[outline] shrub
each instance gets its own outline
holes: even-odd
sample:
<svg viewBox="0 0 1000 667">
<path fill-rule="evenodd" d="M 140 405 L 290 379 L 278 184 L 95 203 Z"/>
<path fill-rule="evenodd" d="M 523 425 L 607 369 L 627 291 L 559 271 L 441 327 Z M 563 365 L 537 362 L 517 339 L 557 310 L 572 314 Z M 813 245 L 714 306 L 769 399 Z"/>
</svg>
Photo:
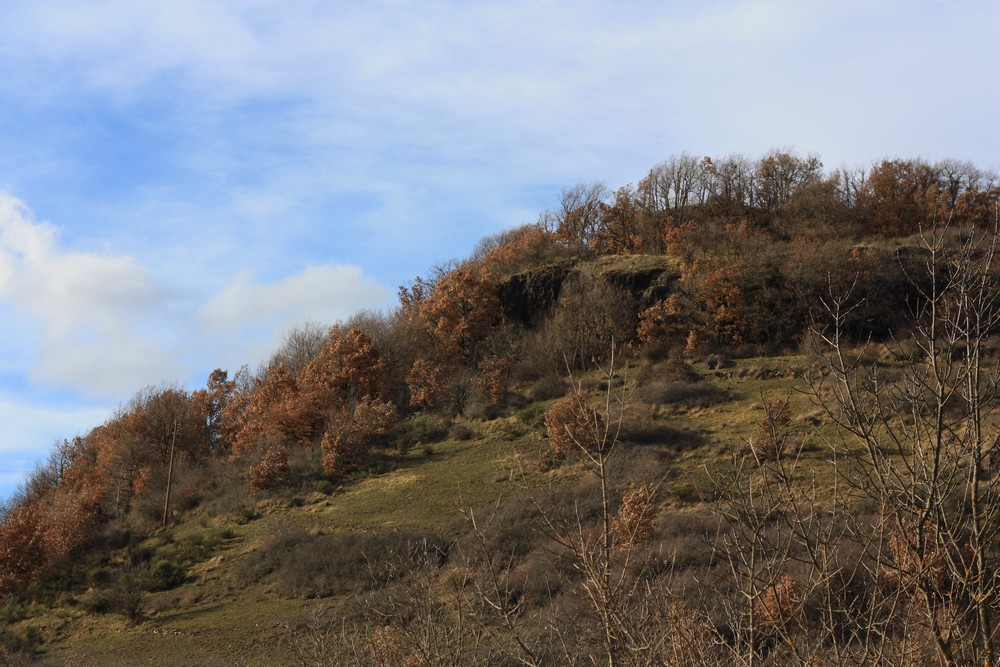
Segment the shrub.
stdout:
<svg viewBox="0 0 1000 667">
<path fill-rule="evenodd" d="M 705 360 L 706 366 L 711 370 L 717 370 L 725 367 L 729 365 L 729 361 L 724 357 L 718 354 L 712 353 L 707 356 Z"/>
<path fill-rule="evenodd" d="M 186 571 L 184 567 L 172 560 L 162 559 L 154 559 L 150 565 L 149 580 L 149 590 L 154 591 L 168 590 L 184 583 L 186 576 Z"/>
<path fill-rule="evenodd" d="M 250 468 L 247 474 L 247 481 L 253 489 L 262 491 L 275 489 L 286 483 L 290 475 L 290 469 L 288 463 L 288 450 L 284 445 L 275 445 L 267 448 L 258 463 Z"/>
<path fill-rule="evenodd" d="M 661 379 L 669 381 L 681 381 L 693 383 L 701 380 L 701 376 L 682 355 L 672 354 L 660 368 L 660 375 Z"/>
<path fill-rule="evenodd" d="M 528 608 L 542 607 L 549 603 L 554 596 L 558 594 L 566 583 L 566 579 L 548 549 L 542 548 L 536 548 L 521 559 L 511 568 L 509 577 L 512 594 L 520 597 L 520 602 Z"/>
<path fill-rule="evenodd" d="M 675 293 L 644 310 L 639 316 L 637 331 L 637 336 L 640 341 L 655 350 L 661 351 L 677 345 L 687 332 L 687 323 L 681 301 L 680 295 Z"/>
<path fill-rule="evenodd" d="M 536 334 L 526 342 L 521 366 L 528 365 L 535 367 L 535 377 L 543 377 L 537 373 L 539 369 L 545 374 L 559 373 L 567 368 L 583 369 L 595 362 L 601 362 L 614 341 L 619 344 L 626 343 L 632 339 L 635 331 L 635 300 L 629 292 L 610 284 L 602 278 L 588 278 L 578 274 L 573 274 L 563 282 L 556 309 L 542 324 Z"/>
<path fill-rule="evenodd" d="M 121 583 L 112 590 L 109 601 L 110 611 L 123 615 L 130 623 L 136 624 L 144 618 L 142 590 L 141 584 L 126 577 Z"/>
<path fill-rule="evenodd" d="M 17 597 L 9 594 L 0 605 L 0 620 L 8 624 L 12 624 L 24 619 L 27 615 L 27 611 L 25 603 Z"/>
<path fill-rule="evenodd" d="M 532 387 L 530 393 L 531 398 L 536 401 L 545 401 L 561 397 L 565 395 L 568 387 L 566 381 L 558 375 L 553 373 L 545 375 L 537 380 Z"/>
<path fill-rule="evenodd" d="M 714 517 L 705 510 L 675 510 L 661 514 L 656 521 L 657 532 L 660 538 L 659 547 L 660 551 L 667 555 L 672 566 L 677 572 L 699 567 L 710 567 L 714 562 L 715 545 L 711 543 L 711 537 L 719 533 L 719 517 Z"/>
<path fill-rule="evenodd" d="M 600 414 L 588 405 L 588 396 L 579 389 L 571 394 L 553 403 L 545 413 L 545 425 L 553 450 L 560 455 L 564 455 L 578 448 L 589 448 L 595 437 L 595 433 L 600 431 L 603 420 Z"/>
<path fill-rule="evenodd" d="M 754 456 L 761 460 L 774 460 L 781 456 L 786 447 L 789 434 L 788 427 L 791 421 L 791 412 L 786 400 L 777 399 L 766 403 L 764 407 L 764 414 L 758 422 L 758 428 L 756 437 L 750 439 L 749 445 Z"/>
<path fill-rule="evenodd" d="M 94 591 L 92 595 L 84 599 L 81 604 L 81 608 L 86 612 L 92 614 L 101 614 L 108 613 L 110 609 L 109 597 L 107 591 L 104 590 Z"/>
<path fill-rule="evenodd" d="M 389 433 L 397 421 L 395 406 L 389 402 L 365 396 L 354 407 L 353 411 L 340 413 L 332 420 L 322 439 L 323 465 L 326 474 L 342 474 L 356 469 L 364 463 L 375 440 Z"/>
<path fill-rule="evenodd" d="M 545 404 L 541 402 L 537 402 L 529 405 L 516 413 L 517 419 L 526 425 L 534 427 L 540 427 L 544 425 L 545 421 L 545 415 L 546 411 Z"/>
<path fill-rule="evenodd" d="M 451 440 L 465 441 L 473 439 L 476 435 L 476 430 L 470 425 L 466 423 L 456 423 L 449 429 L 448 436 Z"/>
<path fill-rule="evenodd" d="M 98 590 L 83 600 L 81 606 L 86 612 L 99 614 L 112 613 L 117 613 L 122 615 L 133 624 L 139 622 L 143 617 L 143 601 L 142 594 L 143 590 L 148 584 L 148 578 L 144 576 L 134 568 L 129 567 L 119 574 L 115 584 L 112 588 Z"/>
<path fill-rule="evenodd" d="M 458 385 L 464 383 L 456 382 L 454 414 L 462 416 L 467 419 L 478 420 L 488 420 L 495 419 L 501 412 L 502 405 L 491 401 L 482 387 L 478 386 L 478 381 L 472 378 L 461 391 L 457 390 Z"/>
<path fill-rule="evenodd" d="M 239 576 L 247 583 L 266 581 L 276 582 L 280 594 L 290 597 L 319 597 L 362 592 L 379 587 L 419 566 L 422 552 L 433 552 L 443 560 L 447 558 L 448 548 L 446 543 L 435 535 L 387 529 L 364 533 L 345 532 L 328 535 L 316 535 L 300 531 L 290 531 L 277 535 L 247 557 Z"/>
<path fill-rule="evenodd" d="M 695 433 L 685 431 L 662 421 L 658 421 L 650 417 L 630 416 L 624 421 L 621 439 L 629 443 L 647 445 L 660 445 L 674 447 L 678 449 L 687 449 L 701 443 L 703 439 Z"/>
<path fill-rule="evenodd" d="M 493 433 L 498 437 L 508 441 L 515 441 L 525 436 L 528 432 L 526 426 L 517 419 L 507 419 L 496 422 Z"/>
<path fill-rule="evenodd" d="M 462 520 L 460 524 L 462 535 L 458 543 L 459 550 L 474 564 L 489 556 L 495 556 L 513 563 L 519 561 L 534 550 L 543 537 L 536 528 L 541 521 L 537 507 L 526 505 L 519 501 L 504 501 L 491 508 L 492 514 L 487 515 L 486 510 L 476 512 L 475 517 L 482 534 L 483 544 L 477 543 L 467 525 L 467 520 Z"/>
<path fill-rule="evenodd" d="M 434 443 L 442 441 L 449 437 L 449 428 L 447 420 L 437 416 L 425 413 L 418 413 L 403 420 L 396 425 L 392 441 L 399 450 L 405 450 L 416 445 Z"/>
<path fill-rule="evenodd" d="M 618 514 L 612 520 L 612 531 L 616 548 L 621 551 L 630 551 L 647 541 L 652 531 L 652 521 L 654 509 L 652 502 L 654 488 L 650 485 L 644 485 L 624 495 Z"/>
<path fill-rule="evenodd" d="M 635 395 L 638 400 L 646 404 L 673 405 L 682 405 L 688 407 L 710 407 L 727 399 L 727 393 L 712 383 L 701 381 L 696 382 L 678 381 L 666 382 L 653 382 L 640 385 L 636 390 Z"/>
<path fill-rule="evenodd" d="M 790 575 L 786 574 L 768 588 L 763 598 L 758 603 L 757 612 L 765 630 L 775 632 L 783 629 L 803 612 L 803 594 L 800 584 Z"/>
<path fill-rule="evenodd" d="M 37 628 L 31 627 L 17 631 L 9 627 L 0 627 L 0 665 L 7 667 L 27 667 L 38 664 L 35 659 L 35 651 L 42 643 L 42 637 Z"/>
</svg>

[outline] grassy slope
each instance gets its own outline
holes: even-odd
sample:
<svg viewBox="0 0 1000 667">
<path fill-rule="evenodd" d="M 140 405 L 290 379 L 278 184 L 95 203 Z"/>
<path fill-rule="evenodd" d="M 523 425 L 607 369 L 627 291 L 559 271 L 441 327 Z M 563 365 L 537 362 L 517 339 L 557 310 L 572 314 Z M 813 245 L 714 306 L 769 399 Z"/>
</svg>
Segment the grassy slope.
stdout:
<svg viewBox="0 0 1000 667">
<path fill-rule="evenodd" d="M 407 454 L 396 470 L 349 484 L 332 495 L 314 494 L 300 497 L 296 503 L 269 501 L 259 503 L 257 518 L 241 524 L 217 525 L 218 519 L 193 518 L 173 530 L 176 539 L 212 528 L 225 530 L 227 536 L 212 557 L 194 567 L 188 582 L 171 590 L 147 595 L 144 604 L 149 617 L 134 627 L 118 616 L 89 613 L 65 599 L 53 607 L 32 609 L 31 618 L 20 623 L 40 629 L 45 639 L 43 659 L 58 664 L 234 665 L 289 664 L 284 625 L 293 622 L 312 605 L 337 603 L 329 598 L 321 601 L 282 598 L 265 584 L 241 586 L 236 575 L 247 554 L 259 548 L 269 537 L 290 527 L 325 533 L 343 530 L 364 530 L 379 526 L 434 528 L 453 521 L 461 507 L 482 505 L 518 491 L 509 481 L 518 453 L 529 465 L 546 445 L 538 428 L 528 427 L 514 417 L 480 424 L 475 439 L 436 443 L 430 456 L 419 448 Z M 795 391 L 803 385 L 789 376 L 789 369 L 804 365 L 801 358 L 743 360 L 715 372 L 698 365 L 699 372 L 726 393 L 726 400 L 705 408 L 635 404 L 636 411 L 649 413 L 651 419 L 699 436 L 698 447 L 651 444 L 626 447 L 622 457 L 640 461 L 649 474 L 666 480 L 664 502 L 676 506 L 698 504 L 698 498 L 710 493 L 710 478 L 723 470 L 732 451 L 752 432 L 761 413 L 761 399 L 790 397 L 797 416 L 816 412 L 806 396 Z M 825 455 L 822 448 L 806 448 L 805 467 L 823 475 Z M 547 473 L 531 473 L 533 484 L 575 477 L 566 468 Z M 803 417 L 797 420 L 804 433 L 810 428 Z M 656 366 L 645 370 L 655 378 Z"/>
<path fill-rule="evenodd" d="M 172 590 L 148 595 L 145 605 L 153 611 L 145 622 L 133 627 L 116 615 L 95 615 L 67 605 L 34 610 L 33 618 L 22 623 L 39 628 L 48 640 L 44 658 L 72 664 L 227 665 L 239 664 L 239 658 L 249 659 L 245 664 L 282 664 L 290 659 L 283 644 L 283 624 L 293 622 L 313 601 L 281 599 L 261 584 L 243 588 L 236 583 L 235 570 L 241 567 L 242 558 L 274 534 L 295 527 L 311 531 L 364 530 L 383 525 L 430 528 L 456 515 L 462 506 L 481 505 L 503 495 L 509 476 L 503 469 L 511 464 L 518 447 L 516 441 L 489 435 L 480 439 L 436 444 L 430 456 L 415 450 L 398 470 L 352 484 L 335 495 L 314 494 L 303 498 L 301 506 L 269 502 L 259 504 L 260 517 L 241 525 L 234 523 L 223 527 L 233 534 L 210 559 L 196 566 L 188 582 Z M 173 529 L 177 539 L 206 527 L 194 519 Z"/>
</svg>

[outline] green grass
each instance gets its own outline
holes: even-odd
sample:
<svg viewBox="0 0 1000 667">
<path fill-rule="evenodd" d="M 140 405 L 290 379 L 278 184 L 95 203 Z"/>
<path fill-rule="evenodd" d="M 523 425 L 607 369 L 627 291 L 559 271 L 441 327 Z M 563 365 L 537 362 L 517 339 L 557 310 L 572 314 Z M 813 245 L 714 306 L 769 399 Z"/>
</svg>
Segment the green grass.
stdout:
<svg viewBox="0 0 1000 667">
<path fill-rule="evenodd" d="M 174 588 L 144 595 L 145 621 L 130 626 L 121 615 L 87 613 L 81 604 L 66 601 L 32 611 L 25 619 L 12 619 L 19 630 L 34 628 L 45 638 L 41 659 L 52 664 L 255 665 L 293 663 L 286 641 L 289 626 L 314 605 L 335 606 L 350 603 L 350 596 L 332 597 L 318 601 L 282 598 L 268 581 L 244 584 L 238 575 L 250 556 L 280 532 L 298 530 L 317 535 L 391 527 L 421 531 L 454 531 L 461 508 L 483 506 L 524 492 L 523 481 L 536 486 L 586 483 L 587 474 L 581 465 L 569 463 L 546 472 L 538 472 L 539 454 L 548 447 L 540 417 L 548 403 L 531 404 L 515 416 L 475 424 L 473 437 L 463 440 L 449 439 L 388 457 L 390 472 L 357 476 L 330 489 L 301 491 L 288 498 L 248 498 L 253 518 L 195 516 L 166 531 L 158 531 L 143 544 L 162 556 L 172 556 L 185 563 L 187 579 Z M 736 360 L 723 369 L 708 370 L 703 363 L 694 364 L 697 371 L 720 389 L 723 398 L 700 407 L 632 404 L 644 418 L 690 435 L 696 446 L 650 442 L 623 447 L 616 474 L 622 486 L 662 480 L 661 502 L 675 508 L 697 508 L 712 492 L 712 479 L 725 474 L 733 453 L 739 451 L 756 430 L 764 400 L 789 398 L 799 437 L 816 440 L 833 432 L 829 424 L 810 416 L 817 411 L 791 370 L 809 365 L 803 357 Z M 815 475 L 821 487 L 832 485 L 833 473 L 824 447 L 805 447 L 799 475 Z"/>
<path fill-rule="evenodd" d="M 115 614 L 94 615 L 79 608 L 41 610 L 23 625 L 38 628 L 48 642 L 42 658 L 57 664 L 130 664 L 141 645 L 141 665 L 233 665 L 250 655 L 249 665 L 288 664 L 293 660 L 284 643 L 286 624 L 294 623 L 314 602 L 282 599 L 263 585 L 238 587 L 234 575 L 245 554 L 257 549 L 275 532 L 294 528 L 322 532 L 371 529 L 386 526 L 432 529 L 447 523 L 464 507 L 481 505 L 516 492 L 509 480 L 519 452 L 535 457 L 538 440 L 517 441 L 502 437 L 503 428 L 494 429 L 499 433 L 482 439 L 436 443 L 429 457 L 420 450 L 408 453 L 394 471 L 351 483 L 332 495 L 312 494 L 298 507 L 274 501 L 260 501 L 259 517 L 243 524 L 217 525 L 193 520 L 150 539 L 163 550 L 188 552 L 209 547 L 212 555 L 190 567 L 188 582 L 171 590 L 148 594 L 145 598 L 146 620 L 134 627 Z M 337 599 L 326 599 L 323 604 L 337 604 Z"/>
</svg>

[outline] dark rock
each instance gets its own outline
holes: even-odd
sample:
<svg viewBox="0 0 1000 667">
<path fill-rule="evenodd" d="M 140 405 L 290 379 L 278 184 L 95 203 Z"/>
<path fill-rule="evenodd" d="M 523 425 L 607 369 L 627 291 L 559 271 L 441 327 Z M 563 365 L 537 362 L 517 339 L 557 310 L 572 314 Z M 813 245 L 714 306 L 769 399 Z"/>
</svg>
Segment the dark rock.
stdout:
<svg viewBox="0 0 1000 667">
<path fill-rule="evenodd" d="M 563 283 L 573 268 L 573 262 L 562 263 L 529 270 L 513 276 L 499 285 L 499 296 L 503 313 L 507 319 L 529 326 L 536 324 L 557 302 Z"/>
<path fill-rule="evenodd" d="M 656 268 L 611 270 L 604 273 L 602 277 L 610 284 L 627 292 L 632 295 L 640 311 L 648 308 L 669 295 L 673 289 L 677 277 L 676 273 L 665 268 L 655 267 Z"/>
<path fill-rule="evenodd" d="M 528 270 L 513 276 L 500 284 L 498 292 L 504 317 L 529 327 L 536 325 L 557 303 L 563 285 L 568 277 L 579 270 L 574 260 Z M 631 296 L 640 312 L 668 296 L 671 292 L 678 277 L 676 272 L 665 267 L 654 267 L 641 269 L 615 268 L 603 272 L 595 279 L 604 281 L 609 285 L 622 290 Z"/>
</svg>

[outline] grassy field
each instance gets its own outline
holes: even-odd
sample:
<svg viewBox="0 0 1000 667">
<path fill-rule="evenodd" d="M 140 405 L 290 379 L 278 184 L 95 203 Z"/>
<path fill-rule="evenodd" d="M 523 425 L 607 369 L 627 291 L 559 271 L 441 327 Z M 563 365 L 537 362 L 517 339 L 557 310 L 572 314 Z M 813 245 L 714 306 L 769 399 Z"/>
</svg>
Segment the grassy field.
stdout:
<svg viewBox="0 0 1000 667">
<path fill-rule="evenodd" d="M 303 535 L 312 539 L 377 531 L 457 531 L 462 526 L 460 510 L 520 496 L 528 489 L 573 485 L 587 474 L 579 464 L 566 463 L 555 468 L 538 465 L 548 446 L 540 416 L 547 402 L 497 420 L 469 422 L 467 440 L 448 439 L 394 454 L 388 473 L 363 475 L 329 492 L 301 492 L 271 499 L 248 499 L 249 509 L 242 518 L 195 513 L 168 531 L 159 531 L 139 547 L 154 549 L 199 547 L 181 585 L 142 596 L 143 617 L 134 625 L 118 614 L 92 612 L 86 603 L 91 590 L 64 595 L 47 605 L 37 604 L 14 625 L 19 632 L 36 632 L 43 640 L 40 660 L 56 665 L 251 665 L 292 664 L 287 629 L 314 607 L 332 608 L 350 604 L 356 593 L 339 593 L 316 599 L 286 593 L 272 579 L 251 580 L 246 574 L 283 535 Z M 694 366 L 703 380 L 683 386 L 660 381 L 666 362 L 642 364 L 631 373 L 640 381 L 630 400 L 628 416 L 636 442 L 622 445 L 615 472 L 625 486 L 653 481 L 661 484 L 660 503 L 675 509 L 700 508 L 712 494 L 713 484 L 754 433 L 765 401 L 781 398 L 791 402 L 797 441 L 802 447 L 801 475 L 815 476 L 820 486 L 833 482 L 825 448 L 814 444 L 831 433 L 796 376 L 809 365 L 803 357 L 737 360 L 711 370 L 702 363 Z M 581 378 L 597 386 L 597 378 Z"/>
</svg>

